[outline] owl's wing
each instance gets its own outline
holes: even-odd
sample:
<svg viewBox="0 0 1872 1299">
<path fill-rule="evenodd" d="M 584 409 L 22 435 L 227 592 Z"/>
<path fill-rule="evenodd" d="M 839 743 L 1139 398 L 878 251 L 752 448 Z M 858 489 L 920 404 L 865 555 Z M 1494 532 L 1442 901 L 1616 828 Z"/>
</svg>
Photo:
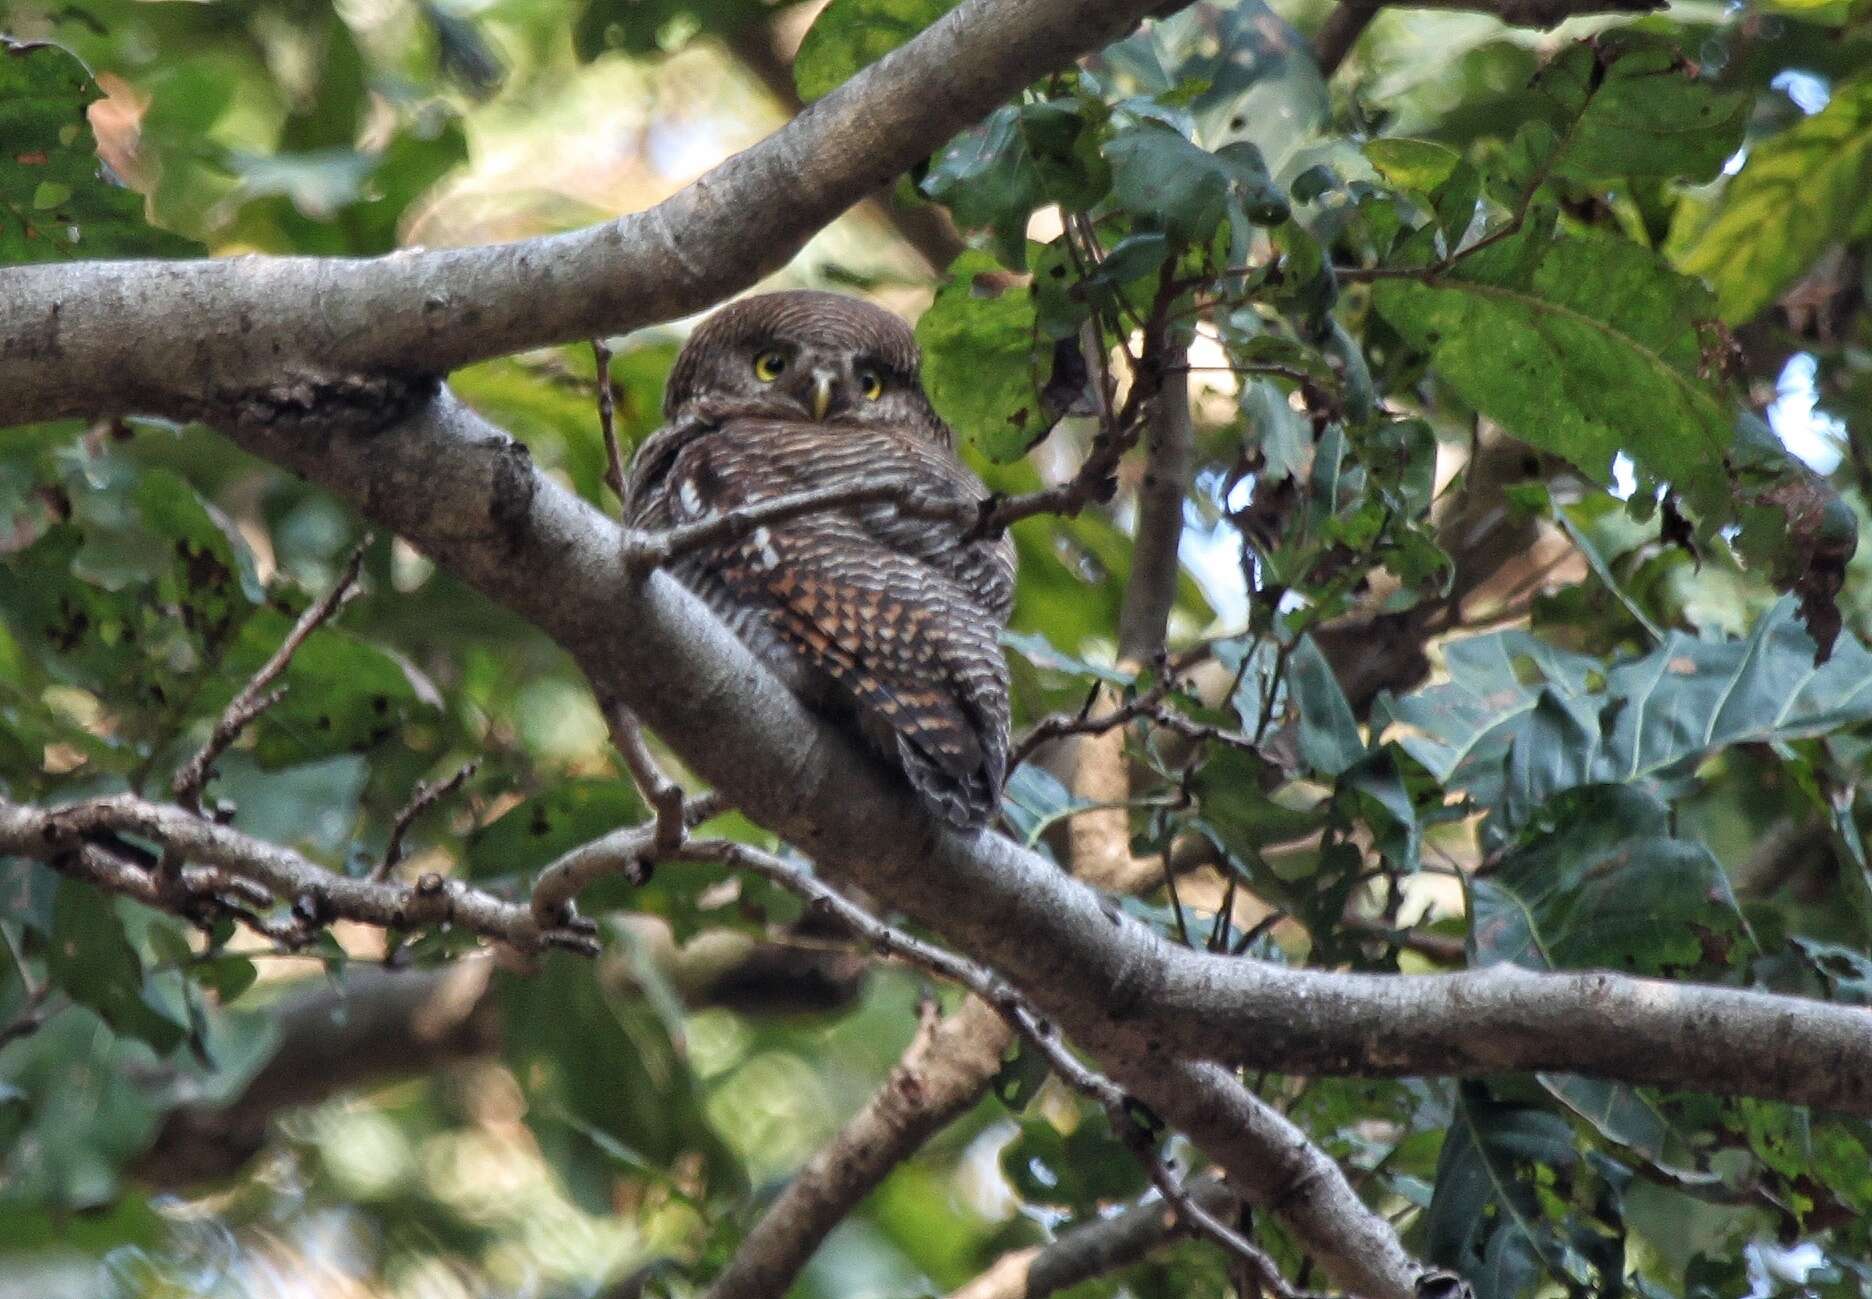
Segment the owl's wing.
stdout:
<svg viewBox="0 0 1872 1299">
<path fill-rule="evenodd" d="M 979 597 L 917 549 L 929 549 L 933 526 L 926 520 L 876 520 L 850 510 L 799 516 L 696 554 L 697 567 L 737 605 L 762 607 L 774 632 L 825 680 L 832 698 L 850 709 L 867 739 L 897 761 L 931 810 L 961 828 L 980 827 L 995 813 L 1006 766 L 1009 679 L 996 637 L 1000 619 Z M 879 472 L 928 473 L 913 456 L 882 465 L 853 444 L 872 441 L 806 426 L 761 422 L 759 430 L 737 426 L 686 442 L 669 465 L 659 495 L 676 524 L 806 487 L 838 483 L 872 481 Z M 902 547 L 892 544 L 898 528 L 915 522 Z"/>
</svg>

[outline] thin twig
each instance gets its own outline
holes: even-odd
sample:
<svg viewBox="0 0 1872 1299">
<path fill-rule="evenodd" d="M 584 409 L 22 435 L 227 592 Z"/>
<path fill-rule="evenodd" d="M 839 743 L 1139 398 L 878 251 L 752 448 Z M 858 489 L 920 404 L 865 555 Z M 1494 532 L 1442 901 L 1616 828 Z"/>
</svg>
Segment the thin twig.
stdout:
<svg viewBox="0 0 1872 1299">
<path fill-rule="evenodd" d="M 339 919 L 381 928 L 412 929 L 455 927 L 508 943 L 525 953 L 558 946 L 587 955 L 597 955 L 596 927 L 575 917 L 538 921 L 528 903 L 507 900 L 476 886 L 427 871 L 412 883 L 375 882 L 334 873 L 284 846 L 260 840 L 175 805 L 154 803 L 131 795 L 115 795 L 44 810 L 0 799 L 0 853 L 33 858 L 57 870 L 154 908 L 190 918 L 213 907 L 287 947 L 303 942 L 306 934 Z M 177 872 L 177 887 L 168 888 L 148 869 L 112 854 L 95 842 L 107 831 L 151 841 L 180 861 L 192 862 Z M 281 902 L 291 905 L 292 919 L 276 919 L 248 907 L 267 909 Z"/>
<path fill-rule="evenodd" d="M 607 459 L 605 481 L 616 496 L 622 509 L 624 501 L 625 482 L 624 463 L 616 433 L 615 422 L 615 397 L 611 374 L 612 350 L 602 338 L 592 338 L 591 344 L 596 364 L 596 379 L 599 418 Z"/>
<path fill-rule="evenodd" d="M 734 840 L 689 840 L 683 855 L 748 870 L 792 892 L 852 930 L 883 955 L 899 957 L 965 987 L 995 1008 L 1017 1032 L 1038 1049 L 1065 1084 L 1105 1108 L 1111 1127 L 1143 1165 L 1164 1200 L 1184 1222 L 1254 1267 L 1262 1284 L 1279 1299 L 1318 1299 L 1288 1285 L 1270 1256 L 1206 1210 L 1177 1179 L 1157 1151 L 1151 1131 L 1139 1117 L 1141 1109 L 1117 1084 L 1083 1064 L 1066 1046 L 1056 1031 L 1012 985 L 982 966 L 881 921 L 813 875 L 775 855 Z"/>
<path fill-rule="evenodd" d="M 415 819 L 434 804 L 458 790 L 477 770 L 479 763 L 471 761 L 465 764 L 449 777 L 433 784 L 419 782 L 409 800 L 395 818 L 383 856 L 367 877 L 375 883 L 387 880 L 403 859 L 404 839 Z"/>
<path fill-rule="evenodd" d="M 284 696 L 285 688 L 269 689 L 310 635 L 337 614 L 354 597 L 364 555 L 373 538 L 367 535 L 353 550 L 340 571 L 339 578 L 326 594 L 309 606 L 270 658 L 259 668 L 225 708 L 203 745 L 174 776 L 171 788 L 178 802 L 191 813 L 201 814 L 201 793 L 215 762 L 251 722 Z"/>
<path fill-rule="evenodd" d="M 850 506 L 892 501 L 908 516 L 979 526 L 991 509 L 991 501 L 972 502 L 959 498 L 944 498 L 913 484 L 894 479 L 851 487 L 817 488 L 776 496 L 660 531 L 626 531 L 624 544 L 625 562 L 640 571 L 662 566 L 698 548 L 747 537 L 760 528 L 804 515 Z"/>
<path fill-rule="evenodd" d="M 19 977 L 24 995 L 19 1009 L 9 1022 L 0 1026 L 0 1048 L 16 1039 L 27 1036 L 38 1029 L 51 1014 L 45 1007 L 51 991 L 51 983 L 38 981 L 34 978 L 21 947 L 4 923 L 0 923 L 0 943 L 4 944 Z"/>
<path fill-rule="evenodd" d="M 652 851 L 659 856 L 674 852 L 682 843 L 686 835 L 684 794 L 682 789 L 663 769 L 650 749 L 639 721 L 627 707 L 613 702 L 605 710 L 612 740 L 641 796 L 654 814 L 654 830 L 651 842 Z"/>
<path fill-rule="evenodd" d="M 1140 718 L 1155 715 L 1172 684 L 1165 679 L 1113 709 L 1094 715 L 1084 710 L 1077 714 L 1056 713 L 1040 719 L 1014 744 L 1009 763 L 1010 769 L 1018 767 L 1045 743 L 1074 735 L 1101 734 Z M 1087 702 L 1096 698 L 1096 692 Z"/>
<path fill-rule="evenodd" d="M 528 904 L 540 924 L 560 923 L 562 918 L 575 914 L 573 904 L 578 894 L 601 878 L 617 874 L 640 875 L 656 837 L 657 825 L 653 822 L 618 829 L 570 850 L 542 869 L 534 884 Z M 682 807 L 685 832 L 727 809 L 726 800 L 715 791 L 707 791 L 687 799 Z"/>
</svg>

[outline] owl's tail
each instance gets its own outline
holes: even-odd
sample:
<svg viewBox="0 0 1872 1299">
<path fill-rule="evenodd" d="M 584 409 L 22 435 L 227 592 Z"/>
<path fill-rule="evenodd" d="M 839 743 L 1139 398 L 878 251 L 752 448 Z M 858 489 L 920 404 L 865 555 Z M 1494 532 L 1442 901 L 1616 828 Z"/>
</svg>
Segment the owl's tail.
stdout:
<svg viewBox="0 0 1872 1299">
<path fill-rule="evenodd" d="M 912 735 L 900 732 L 896 738 L 896 750 L 901 767 L 913 788 L 930 812 L 960 830 L 978 830 L 990 822 L 999 810 L 1002 773 L 999 765 L 982 762 L 966 772 L 958 773 L 943 766 L 921 749 Z"/>
<path fill-rule="evenodd" d="M 932 683 L 894 680 L 863 665 L 855 665 L 840 678 L 853 694 L 862 731 L 883 756 L 893 757 L 924 805 L 940 819 L 961 830 L 977 830 L 989 823 L 997 813 L 1006 762 L 997 725 L 979 718 L 959 695 Z"/>
</svg>

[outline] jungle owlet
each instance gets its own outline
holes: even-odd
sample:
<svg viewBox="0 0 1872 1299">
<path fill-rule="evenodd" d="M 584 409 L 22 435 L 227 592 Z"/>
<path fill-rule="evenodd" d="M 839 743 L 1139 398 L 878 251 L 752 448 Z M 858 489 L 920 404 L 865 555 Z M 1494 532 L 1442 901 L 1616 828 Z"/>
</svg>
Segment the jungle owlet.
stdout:
<svg viewBox="0 0 1872 1299">
<path fill-rule="evenodd" d="M 891 501 L 842 505 L 759 528 L 744 538 L 689 552 L 670 566 L 810 707 L 852 727 L 902 771 L 930 810 L 959 829 L 982 827 L 996 812 L 1007 763 L 1008 674 L 997 640 L 1013 601 L 1014 553 L 1010 541 L 970 538 L 965 524 L 913 516 Z M 920 387 L 919 352 L 911 330 L 896 316 L 859 300 L 829 293 L 800 291 L 757 296 L 727 305 L 699 327 L 681 353 L 667 383 L 664 427 L 644 443 L 631 463 L 625 495 L 627 520 L 641 529 L 664 529 L 777 496 L 832 487 L 901 483 L 925 497 L 980 501 L 986 491 L 954 452 L 952 435 Z"/>
</svg>

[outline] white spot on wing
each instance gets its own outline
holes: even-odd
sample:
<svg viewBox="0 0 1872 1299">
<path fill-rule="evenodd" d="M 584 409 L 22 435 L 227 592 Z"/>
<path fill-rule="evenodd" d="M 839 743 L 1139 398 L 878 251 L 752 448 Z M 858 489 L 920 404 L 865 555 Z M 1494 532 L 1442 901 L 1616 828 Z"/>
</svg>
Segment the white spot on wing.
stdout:
<svg viewBox="0 0 1872 1299">
<path fill-rule="evenodd" d="M 754 531 L 751 538 L 758 551 L 760 560 L 764 567 L 770 570 L 780 568 L 780 558 L 772 542 L 771 534 L 764 525 Z"/>
<path fill-rule="evenodd" d="M 680 504 L 686 515 L 693 518 L 701 515 L 704 511 L 704 506 L 698 489 L 693 479 L 685 478 L 680 484 L 678 495 Z"/>
</svg>

